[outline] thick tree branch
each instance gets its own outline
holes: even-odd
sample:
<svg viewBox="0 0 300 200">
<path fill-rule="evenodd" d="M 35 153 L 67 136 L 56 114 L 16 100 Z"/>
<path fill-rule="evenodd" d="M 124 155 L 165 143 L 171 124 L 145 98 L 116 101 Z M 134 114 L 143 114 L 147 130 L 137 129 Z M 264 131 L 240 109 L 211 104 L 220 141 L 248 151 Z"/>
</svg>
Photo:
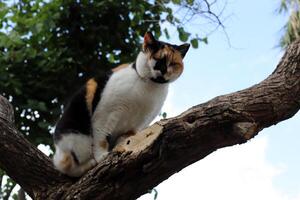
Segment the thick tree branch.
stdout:
<svg viewBox="0 0 300 200">
<path fill-rule="evenodd" d="M 54 170 L 49 159 L 24 139 L 24 137 L 16 131 L 12 123 L 12 111 L 9 105 L 4 100 L 0 98 L 0 166 L 33 197 L 39 199 L 135 199 L 183 168 L 203 158 L 217 149 L 224 147 L 243 143 L 252 138 L 261 130 L 293 116 L 300 109 L 300 40 L 290 46 L 275 70 L 269 77 L 260 83 L 247 89 L 230 94 L 217 97 L 203 104 L 197 105 L 176 117 L 158 122 L 139 134 L 126 139 L 100 164 L 78 180 L 73 180 L 61 175 Z"/>
<path fill-rule="evenodd" d="M 17 131 L 13 123 L 14 119 L 13 114 L 13 110 L 10 104 L 4 97 L 0 96 L 0 168 L 4 170 L 8 175 L 24 188 L 25 191 L 31 196 L 47 191 L 49 187 L 54 187 L 58 184 L 67 182 L 68 178 L 64 177 L 57 172 L 52 166 L 50 159 L 41 152 L 34 146 L 26 140 L 22 134 Z"/>
</svg>

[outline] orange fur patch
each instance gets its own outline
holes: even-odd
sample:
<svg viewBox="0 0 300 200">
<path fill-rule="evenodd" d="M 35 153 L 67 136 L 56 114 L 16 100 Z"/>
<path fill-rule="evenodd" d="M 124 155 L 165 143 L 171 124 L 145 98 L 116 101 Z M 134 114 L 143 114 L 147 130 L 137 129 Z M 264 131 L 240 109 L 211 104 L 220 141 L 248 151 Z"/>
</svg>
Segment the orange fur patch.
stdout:
<svg viewBox="0 0 300 200">
<path fill-rule="evenodd" d="M 68 170 L 69 172 L 72 167 L 73 163 L 72 156 L 69 154 L 67 154 L 65 153 L 63 158 L 60 162 L 61 165 L 63 170 L 67 172 Z"/>
<path fill-rule="evenodd" d="M 85 95 L 87 107 L 91 115 L 92 111 L 92 104 L 98 84 L 97 83 L 94 79 L 89 79 L 87 83 L 86 84 L 86 97 Z"/>
<path fill-rule="evenodd" d="M 108 142 L 105 140 L 99 142 L 99 146 L 103 149 L 107 150 L 109 146 Z"/>
<path fill-rule="evenodd" d="M 122 64 L 112 69 L 113 72 L 119 71 L 120 70 L 129 66 L 129 65 L 127 62 L 126 64 Z"/>
<path fill-rule="evenodd" d="M 174 63 L 173 69 L 174 69 L 173 73 L 180 74 L 183 72 L 183 64 L 181 54 L 177 51 L 175 52 L 174 53 L 172 57 L 172 59 L 170 63 Z"/>
</svg>

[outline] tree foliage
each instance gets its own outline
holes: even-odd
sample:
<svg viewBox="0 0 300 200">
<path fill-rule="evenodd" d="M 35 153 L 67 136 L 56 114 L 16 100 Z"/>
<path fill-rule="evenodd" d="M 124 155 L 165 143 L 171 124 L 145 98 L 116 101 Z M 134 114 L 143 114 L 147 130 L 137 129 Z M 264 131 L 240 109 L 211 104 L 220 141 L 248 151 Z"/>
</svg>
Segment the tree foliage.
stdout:
<svg viewBox="0 0 300 200">
<path fill-rule="evenodd" d="M 280 42 L 280 46 L 284 48 L 286 47 L 294 41 L 299 38 L 300 38 L 300 0 L 281 0 L 281 3 L 279 9 L 278 8 L 279 13 L 287 13 L 289 16 L 288 21 L 284 27 L 284 34 L 281 39 Z"/>
</svg>

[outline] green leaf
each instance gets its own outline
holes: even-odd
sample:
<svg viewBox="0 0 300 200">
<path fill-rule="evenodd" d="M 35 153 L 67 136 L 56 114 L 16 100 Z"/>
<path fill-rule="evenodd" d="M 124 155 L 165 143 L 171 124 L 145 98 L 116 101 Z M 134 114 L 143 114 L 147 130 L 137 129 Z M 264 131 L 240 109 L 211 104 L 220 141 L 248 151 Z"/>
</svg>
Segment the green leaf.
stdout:
<svg viewBox="0 0 300 200">
<path fill-rule="evenodd" d="M 171 23 L 173 23 L 174 17 L 172 14 L 168 14 L 166 18 L 167 21 Z"/>
<path fill-rule="evenodd" d="M 206 44 L 208 44 L 208 38 L 206 37 L 205 37 L 200 40 Z"/>
<path fill-rule="evenodd" d="M 22 91 L 18 88 L 14 88 L 14 91 L 17 96 L 21 95 L 22 93 Z"/>
<path fill-rule="evenodd" d="M 27 48 L 27 49 L 26 53 L 28 58 L 35 58 L 37 54 L 37 51 L 35 49 L 31 48 Z"/>
<path fill-rule="evenodd" d="M 43 102 L 38 102 L 37 106 L 40 111 L 42 111 L 46 112 L 47 111 L 47 107 L 45 103 Z"/>
<path fill-rule="evenodd" d="M 109 54 L 108 60 L 110 63 L 114 63 L 115 61 L 115 59 L 114 54 Z"/>
<path fill-rule="evenodd" d="M 47 129 L 50 124 L 46 122 L 41 121 L 37 123 L 39 124 L 38 125 L 40 128 Z"/>
<path fill-rule="evenodd" d="M 177 29 L 179 34 L 179 39 L 184 42 L 186 42 L 188 39 L 190 35 L 190 33 L 186 32 L 183 27 L 180 27 Z"/>
<path fill-rule="evenodd" d="M 164 32 L 164 33 L 167 39 L 170 39 L 170 36 L 168 31 L 165 27 Z"/>
<path fill-rule="evenodd" d="M 3 18 L 4 20 L 4 18 L 8 12 L 9 11 L 5 4 L 1 2 L 0 3 L 0 23 Z"/>
<path fill-rule="evenodd" d="M 193 5 L 194 4 L 194 0 L 186 0 L 186 1 L 189 5 Z"/>
<path fill-rule="evenodd" d="M 181 0 L 173 0 L 171 1 L 175 4 L 180 4 L 181 2 Z"/>
<path fill-rule="evenodd" d="M 193 39 L 189 42 L 191 42 L 193 48 L 198 48 L 198 39 L 194 38 L 196 39 Z"/>
<path fill-rule="evenodd" d="M 11 41 L 12 42 L 16 45 L 14 46 L 18 46 L 23 44 L 23 42 L 19 33 L 15 31 L 13 31 L 9 34 L 9 38 Z"/>
<path fill-rule="evenodd" d="M 37 23 L 34 28 L 34 32 L 35 30 L 34 34 L 36 34 L 40 33 L 43 29 L 43 23 Z"/>
<path fill-rule="evenodd" d="M 74 62 L 73 61 L 73 59 L 74 58 L 71 57 L 67 58 L 67 62 L 70 63 Z"/>
</svg>

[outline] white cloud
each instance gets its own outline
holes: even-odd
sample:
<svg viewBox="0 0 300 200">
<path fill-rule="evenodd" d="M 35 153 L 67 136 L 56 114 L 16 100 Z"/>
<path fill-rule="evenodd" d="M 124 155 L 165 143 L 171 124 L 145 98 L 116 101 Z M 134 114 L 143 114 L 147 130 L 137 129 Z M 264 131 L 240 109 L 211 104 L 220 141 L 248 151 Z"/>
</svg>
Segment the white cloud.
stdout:
<svg viewBox="0 0 300 200">
<path fill-rule="evenodd" d="M 184 199 L 191 200 L 201 199 L 208 200 L 246 200 L 261 199 L 284 200 L 299 200 L 300 194 L 296 197 L 291 197 L 287 194 L 285 194 L 272 184 L 274 178 L 284 171 L 284 167 L 271 165 L 266 158 L 266 151 L 268 140 L 266 136 L 262 136 L 254 139 L 246 144 L 223 149 L 220 150 L 212 154 L 200 161 L 188 167 L 170 178 L 155 188 L 158 190 L 158 200 L 172 199 L 173 200 L 180 200 Z M 145 195 L 138 200 L 145 200 L 154 199 L 150 195 Z"/>
</svg>

